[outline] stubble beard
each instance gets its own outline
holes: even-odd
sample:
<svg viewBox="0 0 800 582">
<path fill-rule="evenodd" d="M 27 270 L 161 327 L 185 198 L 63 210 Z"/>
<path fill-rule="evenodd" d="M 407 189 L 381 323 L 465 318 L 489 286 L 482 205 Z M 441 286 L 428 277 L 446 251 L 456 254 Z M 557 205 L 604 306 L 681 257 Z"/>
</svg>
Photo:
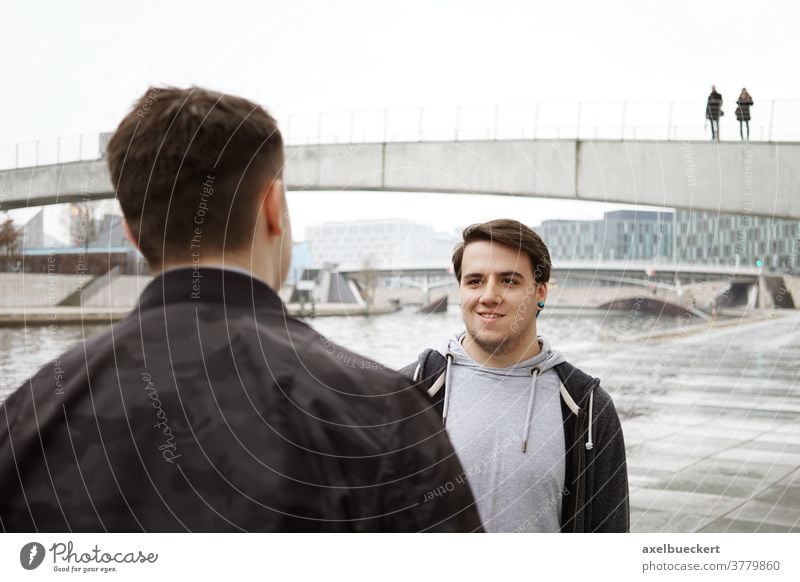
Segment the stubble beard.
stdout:
<svg viewBox="0 0 800 582">
<path fill-rule="evenodd" d="M 468 327 L 467 329 L 472 342 L 482 350 L 483 352 L 492 356 L 505 356 L 517 350 L 526 340 L 526 329 L 520 328 L 499 339 L 493 339 L 481 336 L 480 332 L 476 333 Z M 535 334 L 530 342 L 531 345 L 539 342 Z"/>
<path fill-rule="evenodd" d="M 521 331 L 508 335 L 499 339 L 493 339 L 482 337 L 480 333 L 474 333 L 470 330 L 471 339 L 483 352 L 495 356 L 504 356 L 514 351 L 518 347 L 522 340 L 523 335 Z"/>
</svg>

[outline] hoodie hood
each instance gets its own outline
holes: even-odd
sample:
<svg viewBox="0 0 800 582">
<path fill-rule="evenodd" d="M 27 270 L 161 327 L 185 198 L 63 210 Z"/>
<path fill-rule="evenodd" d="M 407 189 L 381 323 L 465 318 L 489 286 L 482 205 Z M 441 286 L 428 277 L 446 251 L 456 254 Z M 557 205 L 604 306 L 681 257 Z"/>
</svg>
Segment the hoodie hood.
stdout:
<svg viewBox="0 0 800 582">
<path fill-rule="evenodd" d="M 472 373 L 476 375 L 510 377 L 530 377 L 529 395 L 522 435 L 521 450 L 526 453 L 532 418 L 537 381 L 540 375 L 566 360 L 562 354 L 552 348 L 547 340 L 541 336 L 537 338 L 540 344 L 540 353 L 529 359 L 505 368 L 492 368 L 481 365 L 470 356 L 463 347 L 461 341 L 465 333 L 461 333 L 447 341 L 445 345 L 436 350 L 445 357 L 447 364 L 446 371 L 432 387 L 429 392 L 432 396 L 441 386 L 446 385 L 452 387 L 451 376 L 451 368 L 453 364 L 470 368 Z M 447 389 L 445 393 L 442 420 L 446 427 L 450 396 L 452 389 Z M 577 415 L 577 407 L 562 385 L 561 390 L 562 398 L 566 394 L 572 405 L 570 409 Z"/>
<path fill-rule="evenodd" d="M 461 342 L 465 334 L 462 332 L 449 339 L 438 350 L 446 359 L 449 353 L 453 358 L 453 363 L 473 369 L 476 374 L 499 376 L 531 376 L 533 368 L 538 368 L 540 374 L 545 372 L 557 365 L 567 360 L 559 351 L 553 349 L 547 339 L 541 336 L 537 336 L 540 346 L 540 353 L 533 357 L 508 367 L 502 368 L 485 367 L 473 359 L 464 348 Z"/>
</svg>

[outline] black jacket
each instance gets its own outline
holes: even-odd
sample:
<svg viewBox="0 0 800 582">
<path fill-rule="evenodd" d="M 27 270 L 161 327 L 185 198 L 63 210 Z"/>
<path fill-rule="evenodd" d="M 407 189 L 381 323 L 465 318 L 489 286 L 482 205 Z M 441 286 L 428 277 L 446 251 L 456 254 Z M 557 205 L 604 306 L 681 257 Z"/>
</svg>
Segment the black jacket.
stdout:
<svg viewBox="0 0 800 582">
<path fill-rule="evenodd" d="M 554 367 L 571 400 L 569 403 L 562 395 L 561 403 L 566 451 L 566 470 L 561 521 L 561 532 L 628 532 L 630 528 L 628 486 L 625 447 L 621 425 L 611 397 L 600 386 L 598 380 L 565 362 Z M 417 361 L 399 371 L 413 380 L 423 389 L 428 390 L 444 374 L 447 364 L 444 356 L 436 350 L 429 349 L 421 353 Z M 441 418 L 447 385 L 434 394 L 434 406 Z M 591 435 L 589 431 L 589 417 L 592 416 Z"/>
<path fill-rule="evenodd" d="M 750 121 L 751 119 L 750 107 L 754 105 L 752 97 L 748 95 L 745 97 L 740 96 L 736 103 L 737 103 L 737 107 L 735 111 L 737 121 Z"/>
<path fill-rule="evenodd" d="M 144 290 L 137 309 L 106 332 L 80 344 L 43 368 L 0 405 L 0 531 L 472 531 L 482 529 L 472 495 L 466 484 L 426 502 L 430 492 L 463 472 L 427 396 L 399 375 L 330 342 L 301 321 L 287 316 L 281 299 L 266 285 L 241 273 L 215 269 L 179 269 L 160 275 Z"/>
<path fill-rule="evenodd" d="M 718 92 L 714 91 L 707 98 L 706 118 L 710 120 L 718 120 L 724 113 L 722 110 L 723 98 Z"/>
</svg>

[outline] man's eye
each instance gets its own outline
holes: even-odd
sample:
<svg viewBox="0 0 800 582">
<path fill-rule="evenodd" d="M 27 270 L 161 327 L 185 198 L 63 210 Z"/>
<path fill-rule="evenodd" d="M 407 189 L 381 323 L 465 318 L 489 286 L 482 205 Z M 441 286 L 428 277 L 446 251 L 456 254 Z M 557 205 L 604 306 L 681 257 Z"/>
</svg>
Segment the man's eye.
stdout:
<svg viewBox="0 0 800 582">
<path fill-rule="evenodd" d="M 480 283 L 480 280 L 478 279 L 468 279 L 467 282 L 468 285 L 476 285 Z"/>
<path fill-rule="evenodd" d="M 518 282 L 514 279 L 504 279 L 503 282 L 504 284 L 509 285 L 513 285 L 517 283 Z"/>
</svg>

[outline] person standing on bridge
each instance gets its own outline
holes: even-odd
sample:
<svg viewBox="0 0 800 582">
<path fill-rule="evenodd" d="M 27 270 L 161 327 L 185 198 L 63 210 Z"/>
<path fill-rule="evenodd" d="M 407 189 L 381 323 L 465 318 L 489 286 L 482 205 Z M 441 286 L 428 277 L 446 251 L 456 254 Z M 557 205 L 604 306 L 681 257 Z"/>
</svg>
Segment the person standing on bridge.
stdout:
<svg viewBox="0 0 800 582">
<path fill-rule="evenodd" d="M 599 381 L 574 367 L 544 338 L 537 335 L 537 317 L 545 306 L 551 267 L 550 253 L 541 238 L 530 228 L 514 220 L 496 220 L 467 227 L 453 255 L 454 274 L 458 282 L 465 331 L 420 354 L 415 362 L 400 370 L 428 391 L 464 466 L 487 532 L 627 532 L 630 526 L 625 446 L 620 422 L 610 395 L 599 386 Z"/>
<path fill-rule="evenodd" d="M 750 132 L 749 127 L 749 123 L 751 119 L 750 107 L 754 105 L 753 99 L 746 89 L 747 88 L 743 88 L 737 100 L 736 116 L 740 129 L 740 137 L 742 141 L 749 141 L 749 136 Z M 746 138 L 745 135 L 743 125 L 746 126 Z"/>
<path fill-rule="evenodd" d="M 719 118 L 724 115 L 722 108 L 723 100 L 721 94 L 717 92 L 715 85 L 712 85 L 710 94 L 707 99 L 706 118 L 710 122 L 712 134 L 712 140 L 719 141 L 720 137 L 719 130 Z"/>
<path fill-rule="evenodd" d="M 283 181 L 284 147 L 276 121 L 261 107 L 245 99 L 196 88 L 151 88 L 125 117 L 108 144 L 107 155 L 112 181 L 131 237 L 155 273 L 133 312 L 106 332 L 81 343 L 41 369 L 0 406 L 0 531 L 481 531 L 481 525 L 468 484 L 448 486 L 447 497 L 428 495 L 442 482 L 452 483 L 464 472 L 426 395 L 398 374 L 330 342 L 300 320 L 289 317 L 278 293 L 288 273 L 293 243 Z"/>
</svg>

